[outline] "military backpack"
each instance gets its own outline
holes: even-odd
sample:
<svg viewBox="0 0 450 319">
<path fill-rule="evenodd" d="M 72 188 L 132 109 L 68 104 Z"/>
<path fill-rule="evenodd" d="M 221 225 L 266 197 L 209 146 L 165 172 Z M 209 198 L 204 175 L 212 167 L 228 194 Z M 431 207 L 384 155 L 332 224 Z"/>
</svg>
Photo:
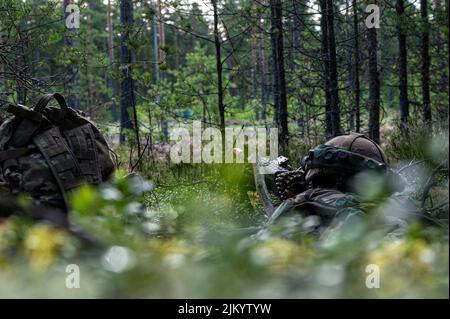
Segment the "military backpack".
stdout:
<svg viewBox="0 0 450 319">
<path fill-rule="evenodd" d="M 0 126 L 0 180 L 4 181 L 12 194 L 29 194 L 34 201 L 43 204 L 47 207 L 57 207 L 67 212 L 67 193 L 83 184 L 98 184 L 108 179 L 114 170 L 114 165 L 108 145 L 105 139 L 94 124 L 82 115 L 80 111 L 70 108 L 61 94 L 55 93 L 43 95 L 32 109 L 21 105 L 7 104 L 7 111 L 13 115 Z M 47 106 L 51 99 L 57 100 L 60 108 L 56 108 Z"/>
</svg>

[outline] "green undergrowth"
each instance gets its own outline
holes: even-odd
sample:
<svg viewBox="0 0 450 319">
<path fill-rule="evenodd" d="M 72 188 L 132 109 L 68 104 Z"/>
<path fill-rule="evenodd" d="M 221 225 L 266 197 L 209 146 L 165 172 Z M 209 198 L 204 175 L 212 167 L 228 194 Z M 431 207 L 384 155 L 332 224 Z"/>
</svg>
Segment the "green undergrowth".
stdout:
<svg viewBox="0 0 450 319">
<path fill-rule="evenodd" d="M 448 192 L 448 173 L 437 171 L 435 182 L 425 202 L 428 208 L 426 218 L 407 218 L 404 231 L 398 235 L 389 234 L 384 228 L 375 227 L 370 218 L 332 232 L 327 236 L 318 238 L 309 231 L 314 219 L 297 215 L 282 219 L 279 223 L 268 225 L 259 199 L 254 189 L 251 165 L 195 166 L 152 166 L 148 165 L 141 174 L 128 174 L 123 169 L 116 172 L 114 179 L 98 188 L 83 186 L 72 195 L 71 221 L 76 227 L 72 234 L 45 223 L 34 223 L 23 217 L 16 216 L 0 223 L 0 297 L 77 298 L 81 297 L 208 298 L 448 298 Z M 420 195 L 438 161 L 431 147 L 422 158 L 432 157 L 430 161 L 403 169 L 408 187 L 401 196 L 410 198 L 415 203 L 420 202 Z M 380 198 L 372 211 L 388 209 L 386 198 Z M 379 288 L 373 288 L 373 264 L 379 273 Z M 399 166 L 409 165 L 414 158 L 397 158 Z M 70 288 L 74 283 L 74 268 L 79 272 L 79 288 Z M 388 152 L 396 152 L 400 146 L 391 144 Z M 436 210 L 431 209 L 447 200 L 447 204 Z M 415 151 L 405 151 L 404 155 L 419 154 Z M 372 189 L 367 194 L 378 193 Z"/>
</svg>

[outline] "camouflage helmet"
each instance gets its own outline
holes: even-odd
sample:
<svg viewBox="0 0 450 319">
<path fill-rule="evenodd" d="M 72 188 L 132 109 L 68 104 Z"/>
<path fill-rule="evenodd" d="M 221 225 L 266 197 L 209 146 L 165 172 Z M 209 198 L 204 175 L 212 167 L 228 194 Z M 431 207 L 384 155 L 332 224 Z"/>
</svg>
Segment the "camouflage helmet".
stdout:
<svg viewBox="0 0 450 319">
<path fill-rule="evenodd" d="M 338 136 L 333 138 L 324 144 L 326 145 L 335 146 L 333 147 L 343 148 L 351 152 L 362 155 L 387 165 L 388 163 L 387 158 L 384 152 L 378 144 L 363 134 L 357 133 L 349 133 L 351 134 Z"/>
<path fill-rule="evenodd" d="M 306 173 L 306 181 L 314 183 L 320 180 L 321 185 L 325 181 L 326 184 L 331 185 L 339 180 L 353 175 L 358 172 L 369 169 L 384 172 L 388 172 L 388 163 L 387 158 L 380 146 L 372 140 L 362 134 L 356 133 L 335 137 L 323 144 L 319 145 L 315 148 L 309 151 L 309 154 L 301 161 Z"/>
</svg>

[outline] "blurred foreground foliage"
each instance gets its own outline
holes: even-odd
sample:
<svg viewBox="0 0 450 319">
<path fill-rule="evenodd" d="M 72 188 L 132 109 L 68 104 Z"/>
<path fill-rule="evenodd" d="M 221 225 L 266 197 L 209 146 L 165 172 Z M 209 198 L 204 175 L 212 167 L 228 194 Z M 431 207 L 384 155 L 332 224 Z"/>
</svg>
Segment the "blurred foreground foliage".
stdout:
<svg viewBox="0 0 450 319">
<path fill-rule="evenodd" d="M 247 165 L 233 165 L 226 167 L 205 169 L 199 166 L 165 168 L 174 175 L 162 178 L 150 169 L 145 170 L 147 177 L 158 176 L 150 181 L 136 174 L 128 175 L 122 170 L 117 171 L 114 180 L 97 188 L 85 186 L 72 195 L 72 222 L 101 243 L 93 248 L 86 244 L 77 236 L 44 223 L 33 223 L 25 218 L 17 216 L 0 222 L 0 297 L 87 298 L 104 297 L 185 298 L 349 298 L 448 298 L 448 166 L 433 176 L 434 184 L 424 202 L 429 209 L 424 212 L 425 218 L 405 218 L 408 223 L 401 235 L 388 235 L 385 229 L 373 227 L 369 219 L 333 231 L 331 235 L 317 240 L 308 230 L 314 220 L 297 215 L 282 219 L 278 224 L 266 225 L 263 211 L 250 182 L 242 179 L 250 174 Z M 441 139 L 436 143 L 437 136 L 426 150 L 406 150 L 398 138 L 387 150 L 397 154 L 396 162 L 407 182 L 407 188 L 399 195 L 420 202 L 426 185 L 437 164 L 446 158 L 448 150 L 448 140 Z M 80 289 L 66 289 L 67 265 L 76 264 L 80 271 Z M 368 289 L 366 285 L 368 265 L 376 264 L 380 270 L 380 289 Z M 379 203 L 372 211 L 392 209 L 385 198 L 378 199 Z M 422 154 L 421 158 L 401 156 L 400 150 L 408 154 Z M 382 194 L 382 189 L 367 189 L 368 194 Z M 413 164 L 424 158 L 431 159 L 420 164 Z M 431 207 L 445 202 L 438 210 Z M 375 182 L 370 187 L 383 187 Z"/>
</svg>

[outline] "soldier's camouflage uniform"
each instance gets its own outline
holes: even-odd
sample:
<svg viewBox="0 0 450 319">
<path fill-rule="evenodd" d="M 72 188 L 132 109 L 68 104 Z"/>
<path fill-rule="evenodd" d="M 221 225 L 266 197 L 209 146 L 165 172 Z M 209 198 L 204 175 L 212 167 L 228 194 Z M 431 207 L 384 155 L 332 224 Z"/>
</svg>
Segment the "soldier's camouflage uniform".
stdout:
<svg viewBox="0 0 450 319">
<path fill-rule="evenodd" d="M 273 223 L 282 217 L 295 213 L 299 213 L 305 216 L 313 215 L 319 218 L 322 229 L 334 224 L 343 223 L 351 219 L 364 219 L 367 212 L 377 207 L 372 203 L 363 201 L 358 193 L 360 185 L 352 184 L 358 174 L 367 173 L 381 174 L 386 180 L 385 190 L 389 195 L 399 191 L 403 188 L 403 179 L 389 168 L 386 157 L 380 146 L 362 134 L 353 133 L 334 138 L 324 144 L 318 146 L 310 151 L 308 155 L 302 160 L 301 167 L 295 170 L 284 170 L 276 174 L 275 182 L 277 194 L 283 201 L 274 212 L 270 218 L 269 223 Z M 386 210 L 384 218 L 388 225 L 404 226 L 402 220 L 398 218 L 402 210 L 412 209 L 411 203 L 403 202 L 388 196 L 385 203 Z"/>
</svg>

